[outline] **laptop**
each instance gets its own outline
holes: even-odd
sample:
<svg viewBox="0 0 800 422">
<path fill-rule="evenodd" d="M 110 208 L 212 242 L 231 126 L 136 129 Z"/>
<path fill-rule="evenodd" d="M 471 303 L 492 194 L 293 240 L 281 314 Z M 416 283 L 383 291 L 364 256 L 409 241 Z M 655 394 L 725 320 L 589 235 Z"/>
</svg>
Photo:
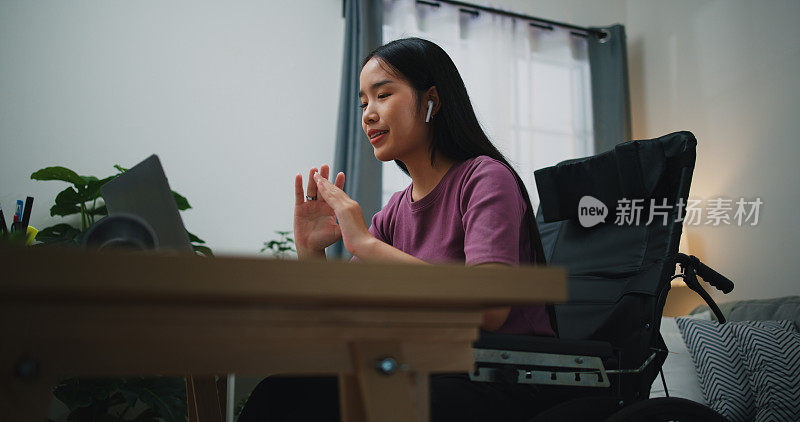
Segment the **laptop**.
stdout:
<svg viewBox="0 0 800 422">
<path fill-rule="evenodd" d="M 151 226 L 157 237 L 158 250 L 186 253 L 194 253 L 192 248 L 167 179 L 157 155 L 154 154 L 127 171 L 108 182 L 101 187 L 101 193 L 104 199 L 110 216 L 117 214 L 132 214 L 138 216 Z"/>
</svg>

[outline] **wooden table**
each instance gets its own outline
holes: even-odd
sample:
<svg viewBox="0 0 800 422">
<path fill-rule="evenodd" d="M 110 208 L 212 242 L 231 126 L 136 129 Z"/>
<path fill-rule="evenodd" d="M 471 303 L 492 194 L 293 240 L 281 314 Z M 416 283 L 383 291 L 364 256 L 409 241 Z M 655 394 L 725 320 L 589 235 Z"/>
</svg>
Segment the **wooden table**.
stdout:
<svg viewBox="0 0 800 422">
<path fill-rule="evenodd" d="M 175 255 L 102 253 L 32 248 L 0 249 L 0 414 L 3 420 L 40 422 L 48 415 L 51 387 L 58 376 L 200 375 L 229 373 L 259 375 L 282 373 L 339 376 L 343 421 L 427 421 L 429 373 L 468 372 L 473 366 L 471 344 L 477 337 L 483 308 L 498 306 L 566 300 L 565 275 L 561 268 L 467 268 L 457 265 L 410 265 L 281 260 L 232 257 L 205 258 Z M 393 375 L 380 374 L 375 362 L 390 356 L 402 365 Z"/>
</svg>

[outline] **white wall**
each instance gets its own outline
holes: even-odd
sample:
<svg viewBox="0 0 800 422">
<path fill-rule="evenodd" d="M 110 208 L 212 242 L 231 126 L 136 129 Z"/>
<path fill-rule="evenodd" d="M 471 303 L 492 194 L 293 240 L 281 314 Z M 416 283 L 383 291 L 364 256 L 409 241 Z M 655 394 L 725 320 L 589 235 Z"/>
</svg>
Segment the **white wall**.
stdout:
<svg viewBox="0 0 800 422">
<path fill-rule="evenodd" d="M 255 254 L 263 241 L 276 237 L 273 230 L 292 230 L 293 176 L 326 162 L 332 164 L 339 93 L 344 24 L 340 0 L 298 0 L 289 2 L 141 1 L 4 1 L 0 3 L 0 202 L 8 219 L 17 198 L 36 197 L 31 223 L 41 228 L 61 220 L 49 217 L 48 208 L 65 183 L 31 181 L 30 173 L 45 166 L 63 165 L 79 172 L 104 177 L 115 173 L 114 163 L 130 167 L 153 152 L 159 154 L 173 189 L 186 196 L 194 208 L 182 214 L 186 227 L 209 243 L 216 252 Z"/>
<path fill-rule="evenodd" d="M 800 171 L 796 161 L 800 156 L 800 31 L 797 25 L 800 15 L 800 1 L 698 0 L 669 1 L 633 0 L 627 2 L 626 24 L 628 42 L 634 138 L 650 138 L 678 130 L 690 130 L 698 137 L 698 158 L 690 196 L 697 199 L 759 197 L 764 201 L 758 225 L 754 227 L 720 226 L 687 226 L 691 251 L 731 278 L 736 284 L 735 290 L 723 299 L 762 298 L 800 294 L 797 276 L 800 271 L 800 224 L 797 219 L 800 208 Z"/>
</svg>

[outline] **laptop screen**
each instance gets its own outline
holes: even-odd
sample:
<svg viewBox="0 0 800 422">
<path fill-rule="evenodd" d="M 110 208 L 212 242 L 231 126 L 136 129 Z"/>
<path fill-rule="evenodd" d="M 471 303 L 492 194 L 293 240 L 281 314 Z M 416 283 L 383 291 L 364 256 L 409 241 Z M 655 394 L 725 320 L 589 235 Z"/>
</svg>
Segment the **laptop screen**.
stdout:
<svg viewBox="0 0 800 422">
<path fill-rule="evenodd" d="M 192 253 L 191 245 L 165 174 L 157 155 L 152 155 L 132 168 L 108 182 L 100 189 L 110 215 L 121 213 L 133 214 L 145 220 L 153 229 L 158 239 L 158 249 Z"/>
</svg>

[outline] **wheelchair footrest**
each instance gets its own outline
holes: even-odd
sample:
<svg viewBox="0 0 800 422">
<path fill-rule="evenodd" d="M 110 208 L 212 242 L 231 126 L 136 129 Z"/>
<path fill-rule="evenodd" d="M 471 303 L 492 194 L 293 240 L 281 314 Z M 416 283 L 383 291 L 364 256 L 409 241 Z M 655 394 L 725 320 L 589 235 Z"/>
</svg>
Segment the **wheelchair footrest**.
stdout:
<svg viewBox="0 0 800 422">
<path fill-rule="evenodd" d="M 609 387 L 610 383 L 602 359 L 596 356 L 571 355 L 505 350 L 473 348 L 476 368 L 470 375 L 471 380 L 476 381 L 554 385 L 567 386 L 598 387 Z"/>
</svg>

